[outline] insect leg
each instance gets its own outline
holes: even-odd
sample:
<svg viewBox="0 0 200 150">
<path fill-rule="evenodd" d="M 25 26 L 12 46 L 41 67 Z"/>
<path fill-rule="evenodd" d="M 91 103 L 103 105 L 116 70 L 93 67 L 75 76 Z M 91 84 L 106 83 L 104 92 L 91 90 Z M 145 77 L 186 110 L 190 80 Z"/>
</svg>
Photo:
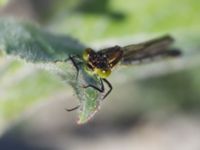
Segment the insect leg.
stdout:
<svg viewBox="0 0 200 150">
<path fill-rule="evenodd" d="M 113 88 L 111 84 L 108 80 L 104 79 L 102 80 L 108 85 L 109 89 L 105 95 L 104 95 L 103 99 L 104 99 L 109 95 Z"/>
<path fill-rule="evenodd" d="M 78 79 L 79 73 L 79 68 L 77 63 L 74 58 L 78 56 L 69 56 L 69 61 L 70 59 L 72 63 L 76 69 L 77 73 L 76 74 L 76 81 Z"/>
<path fill-rule="evenodd" d="M 75 110 L 79 108 L 81 106 L 79 105 L 72 108 L 66 109 L 65 110 L 69 112 L 70 112 Z"/>
<path fill-rule="evenodd" d="M 111 84 L 108 80 L 104 79 L 101 79 L 100 77 L 100 81 L 101 87 L 100 88 L 96 86 L 92 85 L 88 85 L 83 87 L 86 88 L 91 87 L 98 91 L 102 93 L 105 91 L 105 87 L 104 86 L 103 81 L 108 85 L 109 89 L 105 95 L 103 96 L 103 100 L 104 99 L 109 95 L 113 88 Z"/>
<path fill-rule="evenodd" d="M 101 87 L 100 88 L 96 86 L 91 84 L 90 84 L 82 87 L 86 88 L 91 87 L 98 91 L 102 93 L 105 91 L 104 85 L 102 79 L 100 77 L 100 81 Z"/>
<path fill-rule="evenodd" d="M 86 86 L 83 87 L 86 88 L 91 87 L 98 91 L 102 93 L 106 90 L 105 89 L 103 82 L 104 81 L 107 83 L 110 88 L 108 92 L 107 91 L 106 95 L 104 95 L 103 99 L 105 99 L 111 91 L 112 89 L 112 87 L 110 83 L 105 79 L 102 80 L 100 77 L 100 81 L 101 87 L 100 88 L 94 85 L 90 84 Z M 68 109 L 65 110 L 69 112 L 70 112 L 75 110 L 79 108 L 81 106 L 79 105 L 72 108 Z"/>
<path fill-rule="evenodd" d="M 71 56 L 70 54 L 69 59 L 72 63 L 76 69 L 77 73 L 76 74 L 76 81 L 78 79 L 79 73 L 79 69 L 77 63 L 74 58 L 78 56 Z M 66 109 L 66 111 L 70 112 L 75 110 L 79 108 L 81 106 L 79 105 L 78 105 L 74 107 L 69 109 Z M 66 61 L 68 61 L 67 59 Z"/>
<path fill-rule="evenodd" d="M 74 55 L 73 56 L 71 55 L 70 54 L 69 58 L 65 59 L 64 61 L 66 62 L 70 60 L 75 68 L 77 72 L 76 75 L 76 81 L 78 79 L 79 73 L 79 69 L 78 64 L 81 62 L 78 62 L 74 59 L 76 58 L 80 58 L 78 56 Z M 58 62 L 62 62 L 60 60 L 56 60 L 53 62 L 57 63 Z"/>
</svg>

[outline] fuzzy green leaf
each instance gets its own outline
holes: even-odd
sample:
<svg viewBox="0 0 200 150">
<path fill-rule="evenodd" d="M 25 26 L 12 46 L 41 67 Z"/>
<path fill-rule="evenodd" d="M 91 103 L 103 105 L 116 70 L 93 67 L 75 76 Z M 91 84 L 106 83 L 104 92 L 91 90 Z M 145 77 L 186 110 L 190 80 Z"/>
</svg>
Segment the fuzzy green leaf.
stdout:
<svg viewBox="0 0 200 150">
<path fill-rule="evenodd" d="M 99 107 L 99 103 L 101 94 L 97 91 L 91 88 L 83 88 L 83 85 L 91 84 L 98 85 L 98 81 L 97 78 L 89 76 L 84 70 L 82 64 L 79 65 L 80 72 L 78 80 L 76 80 L 76 70 L 70 61 L 64 61 L 71 56 L 77 56 L 81 59 L 82 52 L 85 48 L 85 46 L 81 44 L 76 40 L 68 36 L 56 35 L 43 30 L 40 28 L 31 24 L 22 22 L 18 22 L 10 20 L 0 20 L 0 49 L 4 51 L 7 55 L 11 55 L 23 59 L 27 61 L 46 68 L 59 75 L 63 80 L 71 85 L 75 91 L 80 101 L 79 116 L 78 124 L 86 123 L 95 113 Z"/>
<path fill-rule="evenodd" d="M 72 38 L 67 36 L 55 35 L 43 30 L 36 26 L 34 26 L 28 23 L 21 23 L 10 20 L 9 21 L 5 20 L 0 20 L 0 48 L 6 51 L 7 54 L 12 55 L 19 56 L 30 62 L 45 62 L 62 61 L 66 59 L 71 55 L 81 55 L 85 47 L 76 40 Z"/>
</svg>

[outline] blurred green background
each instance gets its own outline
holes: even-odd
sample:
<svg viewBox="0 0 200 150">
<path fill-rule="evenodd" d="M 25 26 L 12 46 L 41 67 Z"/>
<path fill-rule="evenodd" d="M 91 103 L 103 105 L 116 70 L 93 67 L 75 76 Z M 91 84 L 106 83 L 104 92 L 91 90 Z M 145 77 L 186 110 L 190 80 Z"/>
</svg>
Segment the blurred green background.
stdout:
<svg viewBox="0 0 200 150">
<path fill-rule="evenodd" d="M 114 87 L 112 94 L 108 97 L 95 117 L 87 124 L 83 126 L 75 125 L 76 113 L 67 113 L 63 109 L 78 104 L 77 99 L 72 90 L 69 86 L 62 83 L 58 78 L 46 71 L 37 68 L 32 65 L 19 60 L 14 60 L 8 57 L 0 57 L 0 132 L 3 136 L 0 140 L 0 149 L 12 149 L 17 147 L 22 150 L 31 149 L 101 149 L 102 145 L 108 140 L 108 149 L 178 149 L 199 150 L 200 126 L 199 112 L 200 106 L 200 79 L 199 75 L 200 57 L 200 21 L 199 17 L 200 11 L 200 1 L 194 0 L 164 0 L 162 1 L 156 0 L 64 0 L 60 1 L 52 0 L 0 0 L 0 17 L 12 17 L 22 20 L 32 21 L 55 33 L 67 34 L 79 40 L 86 45 L 98 48 L 119 44 L 123 45 L 130 44 L 147 39 L 153 36 L 159 36 L 167 33 L 173 35 L 177 41 L 176 46 L 181 48 L 183 52 L 183 56 L 176 60 L 165 60 L 139 66 L 135 66 L 127 68 L 117 69 L 109 79 L 112 83 Z M 182 139 L 181 135 L 186 138 Z"/>
</svg>

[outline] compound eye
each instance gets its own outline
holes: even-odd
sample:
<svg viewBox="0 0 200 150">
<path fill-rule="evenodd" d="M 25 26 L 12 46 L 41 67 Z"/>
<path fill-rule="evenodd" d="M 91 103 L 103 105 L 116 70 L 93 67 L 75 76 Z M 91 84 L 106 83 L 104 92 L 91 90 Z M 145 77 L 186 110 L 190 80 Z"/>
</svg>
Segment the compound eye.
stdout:
<svg viewBox="0 0 200 150">
<path fill-rule="evenodd" d="M 95 70 L 96 74 L 100 76 L 102 78 L 106 78 L 111 74 L 111 70 L 104 70 L 96 68 Z"/>
<path fill-rule="evenodd" d="M 84 50 L 83 55 L 84 56 L 82 56 L 84 61 L 88 61 L 89 59 L 90 54 L 93 50 L 90 48 L 88 48 Z"/>
</svg>

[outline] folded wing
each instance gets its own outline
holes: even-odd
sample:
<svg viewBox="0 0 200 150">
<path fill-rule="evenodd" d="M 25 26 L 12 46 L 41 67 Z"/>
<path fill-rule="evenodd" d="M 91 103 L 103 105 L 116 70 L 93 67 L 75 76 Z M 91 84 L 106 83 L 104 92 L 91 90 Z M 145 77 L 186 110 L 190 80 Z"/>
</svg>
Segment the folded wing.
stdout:
<svg viewBox="0 0 200 150">
<path fill-rule="evenodd" d="M 145 42 L 137 44 L 129 45 L 122 48 L 123 52 L 123 56 L 121 60 L 121 63 L 124 64 L 131 64 L 139 62 L 141 62 L 146 59 L 153 59 L 159 57 L 175 57 L 180 55 L 182 53 L 177 49 L 175 49 L 171 48 L 172 43 L 173 45 L 174 40 L 171 36 L 167 35 L 160 38 L 155 39 Z"/>
</svg>

